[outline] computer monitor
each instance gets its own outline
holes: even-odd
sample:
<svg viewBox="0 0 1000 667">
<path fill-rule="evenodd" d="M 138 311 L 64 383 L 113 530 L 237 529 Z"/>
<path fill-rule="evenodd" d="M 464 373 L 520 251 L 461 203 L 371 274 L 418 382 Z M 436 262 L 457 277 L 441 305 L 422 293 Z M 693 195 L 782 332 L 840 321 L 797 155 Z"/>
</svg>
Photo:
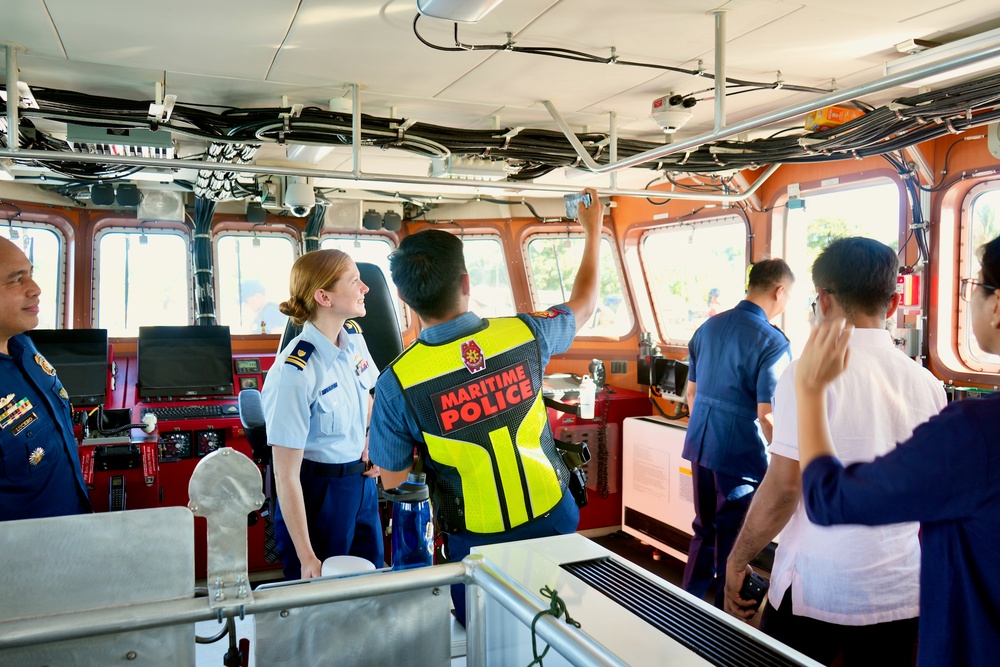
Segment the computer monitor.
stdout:
<svg viewBox="0 0 1000 667">
<path fill-rule="evenodd" d="M 184 398 L 208 396 L 232 396 L 234 392 L 230 330 L 228 326 L 150 326 L 139 328 L 137 351 L 138 363 L 138 394 L 140 398 Z"/>
<path fill-rule="evenodd" d="M 660 396 L 665 399 L 680 403 L 686 403 L 686 389 L 688 373 L 688 365 L 683 361 L 672 359 L 655 359 L 655 371 L 659 377 L 658 386 Z"/>
<path fill-rule="evenodd" d="M 56 370 L 59 379 L 68 393 L 70 402 L 77 407 L 103 405 L 106 401 L 109 375 L 108 334 L 106 329 L 37 329 L 27 332 L 38 350 Z"/>
</svg>

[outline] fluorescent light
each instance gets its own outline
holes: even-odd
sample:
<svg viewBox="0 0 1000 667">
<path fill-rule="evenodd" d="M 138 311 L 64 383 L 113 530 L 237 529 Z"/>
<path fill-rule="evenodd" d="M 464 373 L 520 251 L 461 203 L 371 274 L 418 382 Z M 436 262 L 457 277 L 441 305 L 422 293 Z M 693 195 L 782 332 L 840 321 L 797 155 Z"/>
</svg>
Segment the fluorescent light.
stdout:
<svg viewBox="0 0 1000 667">
<path fill-rule="evenodd" d="M 503 0 L 417 0 L 417 8 L 421 15 L 452 21 L 471 23 L 478 22 L 497 6 Z"/>
<path fill-rule="evenodd" d="M 308 145 L 296 144 L 294 145 L 289 145 L 286 150 L 286 155 L 289 160 L 299 162 L 317 164 L 333 152 L 334 148 L 330 146 Z"/>
<path fill-rule="evenodd" d="M 911 71 L 920 67 L 928 66 L 958 57 L 972 55 L 979 52 L 1000 47 L 1000 28 L 962 39 L 885 63 L 885 75 L 889 76 Z M 954 79 L 995 68 L 1000 67 L 1000 52 L 990 57 L 943 72 L 900 85 L 916 87 Z"/>
<path fill-rule="evenodd" d="M 509 171 L 504 160 L 492 160 L 476 157 L 457 157 L 450 155 L 446 158 L 430 158 L 429 176 L 444 178 L 458 178 L 476 180 L 497 181 L 506 179 Z"/>
</svg>

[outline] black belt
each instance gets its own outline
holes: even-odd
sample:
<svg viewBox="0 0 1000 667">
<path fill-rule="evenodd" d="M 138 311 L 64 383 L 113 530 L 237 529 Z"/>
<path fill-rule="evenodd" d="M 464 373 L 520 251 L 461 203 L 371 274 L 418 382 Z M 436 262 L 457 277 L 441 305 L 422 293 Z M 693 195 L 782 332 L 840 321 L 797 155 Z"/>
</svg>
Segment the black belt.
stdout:
<svg viewBox="0 0 1000 667">
<path fill-rule="evenodd" d="M 334 464 L 324 463 L 303 459 L 300 473 L 308 475 L 323 477 L 345 477 L 360 474 L 365 471 L 367 466 L 364 461 L 359 461 L 350 463 Z"/>
</svg>

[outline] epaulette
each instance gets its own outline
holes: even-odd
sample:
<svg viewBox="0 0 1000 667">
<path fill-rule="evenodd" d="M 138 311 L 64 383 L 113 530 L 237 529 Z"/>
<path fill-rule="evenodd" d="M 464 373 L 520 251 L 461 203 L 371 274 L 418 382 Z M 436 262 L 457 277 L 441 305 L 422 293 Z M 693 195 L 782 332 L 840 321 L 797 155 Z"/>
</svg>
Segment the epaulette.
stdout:
<svg viewBox="0 0 1000 667">
<path fill-rule="evenodd" d="M 315 346 L 311 343 L 304 340 L 300 340 L 293 351 L 285 358 L 285 363 L 301 370 L 304 370 L 308 360 L 315 350 Z"/>
<path fill-rule="evenodd" d="M 782 329 L 772 323 L 771 322 L 771 326 L 777 330 L 784 337 L 787 342 L 790 342 L 790 340 L 787 336 Z"/>
<path fill-rule="evenodd" d="M 347 319 L 344 325 L 344 329 L 350 334 L 361 334 L 362 330 L 359 324 L 355 320 Z"/>
</svg>

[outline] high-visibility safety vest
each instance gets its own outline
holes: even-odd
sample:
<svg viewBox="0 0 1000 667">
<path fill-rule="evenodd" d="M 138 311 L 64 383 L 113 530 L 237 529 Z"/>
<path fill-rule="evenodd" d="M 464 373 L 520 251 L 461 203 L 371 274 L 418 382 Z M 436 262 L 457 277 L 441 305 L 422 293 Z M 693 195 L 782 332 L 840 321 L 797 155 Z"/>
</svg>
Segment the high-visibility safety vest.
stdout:
<svg viewBox="0 0 1000 667">
<path fill-rule="evenodd" d="M 390 365 L 400 383 L 405 399 L 423 434 L 427 454 L 441 472 L 434 481 L 438 519 L 443 529 L 450 532 L 464 528 L 475 533 L 500 533 L 548 513 L 560 500 L 570 475 L 555 447 L 541 393 L 542 370 L 540 346 L 527 325 L 516 317 L 485 319 L 483 329 L 443 343 L 431 344 L 418 340 Z"/>
</svg>

